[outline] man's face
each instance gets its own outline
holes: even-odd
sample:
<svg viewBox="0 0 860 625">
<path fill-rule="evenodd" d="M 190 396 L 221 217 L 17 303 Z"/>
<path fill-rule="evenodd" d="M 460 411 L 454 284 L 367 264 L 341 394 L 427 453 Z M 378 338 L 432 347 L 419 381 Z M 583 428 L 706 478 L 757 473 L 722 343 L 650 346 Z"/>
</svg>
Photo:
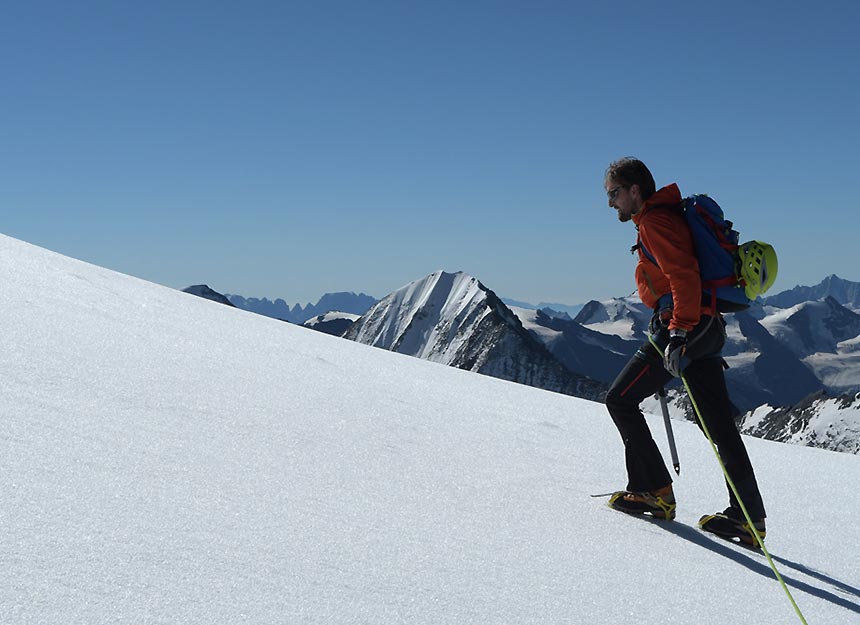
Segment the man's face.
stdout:
<svg viewBox="0 0 860 625">
<path fill-rule="evenodd" d="M 638 197 L 638 186 L 628 187 L 613 179 L 607 179 L 604 184 L 607 194 L 609 206 L 617 210 L 618 217 L 619 221 L 624 222 L 630 221 L 633 215 L 636 214 L 641 207 L 641 203 Z"/>
</svg>

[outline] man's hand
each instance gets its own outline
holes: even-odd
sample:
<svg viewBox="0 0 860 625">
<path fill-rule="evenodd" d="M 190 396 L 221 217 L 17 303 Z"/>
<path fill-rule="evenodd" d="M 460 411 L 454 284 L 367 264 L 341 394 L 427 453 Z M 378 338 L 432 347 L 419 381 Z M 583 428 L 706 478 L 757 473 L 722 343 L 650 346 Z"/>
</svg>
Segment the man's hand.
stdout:
<svg viewBox="0 0 860 625">
<path fill-rule="evenodd" d="M 664 352 L 664 366 L 667 371 L 675 377 L 681 377 L 681 360 L 686 350 L 687 342 L 687 332 L 680 329 L 674 329 L 670 331 L 669 340 Z"/>
</svg>

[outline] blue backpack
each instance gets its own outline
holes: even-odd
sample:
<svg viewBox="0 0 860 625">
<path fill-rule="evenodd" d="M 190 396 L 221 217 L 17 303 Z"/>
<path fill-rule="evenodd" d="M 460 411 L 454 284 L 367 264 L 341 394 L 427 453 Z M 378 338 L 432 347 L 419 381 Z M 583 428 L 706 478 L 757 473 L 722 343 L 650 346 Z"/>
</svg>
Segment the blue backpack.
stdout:
<svg viewBox="0 0 860 625">
<path fill-rule="evenodd" d="M 679 207 L 686 219 L 691 231 L 698 261 L 704 294 L 703 301 L 708 301 L 715 312 L 735 312 L 747 309 L 752 302 L 745 289 L 745 280 L 739 275 L 740 265 L 738 252 L 739 248 L 739 232 L 733 229 L 733 223 L 725 219 L 722 209 L 714 200 L 706 195 L 694 195 L 684 199 Z M 645 249 L 640 240 L 636 245 L 650 261 L 657 265 L 656 259 Z"/>
</svg>

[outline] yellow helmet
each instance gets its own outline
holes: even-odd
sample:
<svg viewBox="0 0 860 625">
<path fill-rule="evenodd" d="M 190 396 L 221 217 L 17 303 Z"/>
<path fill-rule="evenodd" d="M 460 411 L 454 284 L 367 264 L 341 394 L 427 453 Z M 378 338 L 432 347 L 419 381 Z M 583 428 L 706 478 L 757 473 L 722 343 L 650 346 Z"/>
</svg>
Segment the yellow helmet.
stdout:
<svg viewBox="0 0 860 625">
<path fill-rule="evenodd" d="M 772 286 L 776 279 L 778 270 L 778 263 L 776 253 L 772 245 L 759 241 L 751 241 L 741 245 L 738 250 L 740 264 L 739 275 L 743 280 L 747 297 L 752 300 L 764 293 Z"/>
</svg>

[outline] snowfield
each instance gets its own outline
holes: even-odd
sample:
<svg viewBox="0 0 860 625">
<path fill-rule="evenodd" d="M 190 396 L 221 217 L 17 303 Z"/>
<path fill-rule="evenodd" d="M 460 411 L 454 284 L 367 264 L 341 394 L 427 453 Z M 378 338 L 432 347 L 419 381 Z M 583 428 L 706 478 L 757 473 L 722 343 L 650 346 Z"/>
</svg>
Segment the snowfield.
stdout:
<svg viewBox="0 0 860 625">
<path fill-rule="evenodd" d="M 675 523 L 626 517 L 590 495 L 624 487 L 622 443 L 603 406 L 384 351 L 255 315 L 84 263 L 0 235 L 2 326 L 0 417 L 0 624 L 202 623 L 210 624 L 327 623 L 655 624 L 793 623 L 800 622 L 762 555 L 710 537 L 694 528 L 698 517 L 726 506 L 721 474 L 709 446 L 694 424 L 673 422 L 682 468 L 675 485 L 680 508 Z M 767 545 L 809 623 L 835 625 L 860 623 L 860 499 L 856 498 L 860 457 L 746 438 L 769 512 Z M 661 419 L 650 421 L 658 442 L 666 449 Z"/>
</svg>

